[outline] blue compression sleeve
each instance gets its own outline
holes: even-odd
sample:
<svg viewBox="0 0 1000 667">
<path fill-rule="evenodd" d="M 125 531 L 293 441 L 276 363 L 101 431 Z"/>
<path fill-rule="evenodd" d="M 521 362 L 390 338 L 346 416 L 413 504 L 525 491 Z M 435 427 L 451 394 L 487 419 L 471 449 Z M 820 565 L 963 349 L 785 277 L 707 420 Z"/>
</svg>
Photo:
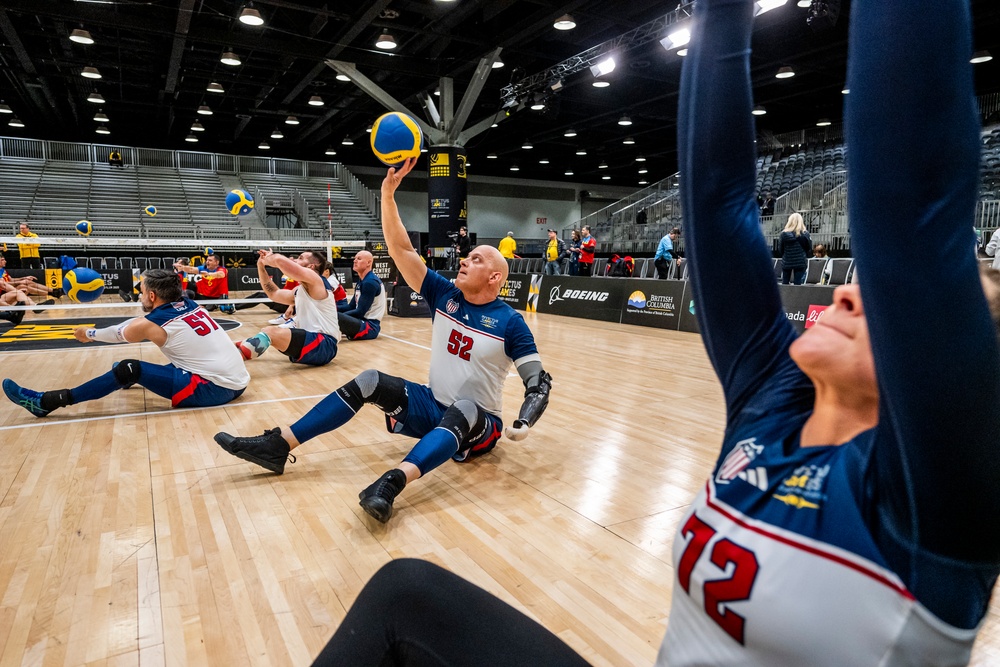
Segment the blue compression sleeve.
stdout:
<svg viewBox="0 0 1000 667">
<path fill-rule="evenodd" d="M 448 429 L 441 427 L 437 427 L 421 438 L 403 460 L 416 466 L 423 476 L 448 460 L 458 451 L 459 444 L 454 434 Z"/>
<path fill-rule="evenodd" d="M 341 397 L 338 392 L 333 392 L 322 400 L 300 419 L 289 427 L 299 443 L 303 443 L 317 436 L 338 428 L 349 421 L 356 413 Z"/>
</svg>

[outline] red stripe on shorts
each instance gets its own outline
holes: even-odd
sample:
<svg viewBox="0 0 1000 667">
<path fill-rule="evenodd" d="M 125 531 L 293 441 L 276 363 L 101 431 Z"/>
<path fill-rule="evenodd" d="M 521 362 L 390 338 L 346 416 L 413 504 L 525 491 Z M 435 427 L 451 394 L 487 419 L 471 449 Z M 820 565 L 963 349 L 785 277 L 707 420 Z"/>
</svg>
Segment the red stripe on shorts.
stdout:
<svg viewBox="0 0 1000 667">
<path fill-rule="evenodd" d="M 194 394 L 199 384 L 207 384 L 208 382 L 196 374 L 192 374 L 189 384 L 172 396 L 172 407 L 177 407 L 182 402 Z"/>
<path fill-rule="evenodd" d="M 304 347 L 300 353 L 298 360 L 302 359 L 308 354 L 320 345 L 324 338 L 323 334 L 317 334 L 317 337 L 311 343 Z"/>
</svg>

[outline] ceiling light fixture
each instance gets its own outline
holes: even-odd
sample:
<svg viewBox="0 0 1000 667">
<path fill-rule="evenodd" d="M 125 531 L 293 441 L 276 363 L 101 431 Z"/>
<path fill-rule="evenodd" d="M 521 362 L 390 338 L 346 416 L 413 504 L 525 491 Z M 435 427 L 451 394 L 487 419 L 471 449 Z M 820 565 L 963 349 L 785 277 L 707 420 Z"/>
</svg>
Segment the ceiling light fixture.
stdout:
<svg viewBox="0 0 1000 667">
<path fill-rule="evenodd" d="M 592 82 L 592 86 L 596 88 L 605 88 L 611 85 L 609 81 L 597 80 Z"/>
<path fill-rule="evenodd" d="M 615 70 L 616 64 L 614 57 L 609 56 L 589 68 L 595 77 L 600 77 L 609 74 Z"/>
<path fill-rule="evenodd" d="M 816 123 L 817 127 L 826 127 L 832 125 L 832 123 L 829 119 L 825 118 L 821 118 Z"/>
<path fill-rule="evenodd" d="M 644 156 L 640 155 L 635 158 L 636 163 L 637 162 L 645 162 L 646 160 L 646 158 Z"/>
<path fill-rule="evenodd" d="M 849 94 L 850 93 L 850 89 L 846 87 L 842 89 L 841 93 L 845 95 Z"/>
<path fill-rule="evenodd" d="M 185 141 L 191 143 L 198 143 L 198 139 L 194 134 L 190 134 L 186 136 Z"/>
<path fill-rule="evenodd" d="M 334 156 L 337 154 L 335 149 L 332 147 L 326 148 L 325 155 L 330 156 Z"/>
<path fill-rule="evenodd" d="M 513 165 L 509 167 L 510 171 L 515 171 L 513 172 L 519 171 L 519 167 L 517 165 Z"/>
<path fill-rule="evenodd" d="M 81 75 L 86 78 L 93 79 L 101 79 L 102 77 L 98 70 L 95 67 L 89 66 L 83 68 Z"/>
<path fill-rule="evenodd" d="M 606 169 L 608 168 L 608 164 L 605 162 L 603 162 L 597 166 L 600 169 Z"/>
<path fill-rule="evenodd" d="M 645 180 L 640 180 L 638 183 L 638 185 L 647 185 L 649 181 Z"/>
<path fill-rule="evenodd" d="M 639 174 L 643 174 L 648 173 L 648 168 L 647 170 L 644 166 L 642 169 L 641 167 L 638 171 Z"/>
<path fill-rule="evenodd" d="M 94 121 L 101 122 L 109 122 L 109 118 L 102 110 L 98 110 L 93 119 Z"/>
<path fill-rule="evenodd" d="M 576 23 L 572 16 L 568 14 L 564 14 L 554 22 L 553 26 L 555 29 L 564 31 L 573 29 L 576 27 Z"/>
<path fill-rule="evenodd" d="M 350 82 L 351 79 L 345 74 L 340 73 L 336 75 L 335 79 L 342 82 Z"/>
<path fill-rule="evenodd" d="M 24 123 L 15 116 L 14 115 L 8 123 L 10 127 L 21 128 L 25 127 Z"/>
<path fill-rule="evenodd" d="M 761 116 L 766 115 L 767 112 L 764 106 L 756 105 L 751 112 L 754 116 Z"/>
<path fill-rule="evenodd" d="M 242 64 L 242 62 L 238 56 L 234 53 L 230 51 L 226 51 L 221 54 L 220 58 L 220 62 L 227 65 L 232 66 L 238 66 Z"/>
<path fill-rule="evenodd" d="M 197 132 L 201 132 L 206 131 L 204 127 L 197 119 L 192 123 L 191 130 Z"/>
<path fill-rule="evenodd" d="M 281 127 L 276 127 L 270 135 L 270 138 L 275 139 L 280 139 L 284 138 L 284 136 L 280 128 Z"/>
<path fill-rule="evenodd" d="M 610 180 L 611 178 L 611 176 L 609 175 L 604 175 L 603 177 L 602 175 L 602 180 Z"/>
<path fill-rule="evenodd" d="M 688 48 L 682 48 L 677 51 L 678 56 L 683 57 L 684 57 L 689 54 L 688 53 Z"/>
<path fill-rule="evenodd" d="M 296 125 L 300 124 L 300 122 L 295 116 L 291 115 L 290 115 L 284 120 L 285 124 L 292 125 Z"/>
<path fill-rule="evenodd" d="M 270 148 L 269 144 L 265 141 L 263 141 L 259 144 L 258 149 L 263 150 L 269 150 Z"/>
<path fill-rule="evenodd" d="M 569 176 L 573 176 L 574 174 L 574 172 L 572 170 L 568 170 L 564 172 L 564 175 Z"/>
<path fill-rule="evenodd" d="M 633 145 L 637 142 L 631 137 L 626 137 L 623 141 L 622 143 L 626 145 Z"/>
<path fill-rule="evenodd" d="M 91 45 L 95 43 L 91 35 L 87 30 L 81 29 L 73 29 L 69 37 L 70 41 L 86 45 Z"/>
<path fill-rule="evenodd" d="M 539 159 L 539 164 L 544 165 L 546 165 L 550 163 L 550 160 L 547 158 L 543 158 Z"/>
<path fill-rule="evenodd" d="M 522 144 L 521 148 L 524 150 L 529 150 L 533 149 L 533 145 L 528 141 L 526 141 Z"/>
<path fill-rule="evenodd" d="M 379 49 L 388 50 L 395 49 L 397 45 L 395 38 L 390 33 L 382 33 L 374 45 Z"/>
<path fill-rule="evenodd" d="M 787 4 L 787 0 L 757 0 L 754 4 L 754 15 L 758 16 L 762 14 L 778 8 Z"/>
<path fill-rule="evenodd" d="M 11 109 L 8 105 L 4 103 L 0 103 L 0 113 L 8 114 L 12 114 L 13 113 Z"/>
<path fill-rule="evenodd" d="M 88 94 L 87 101 L 92 103 L 99 104 L 104 104 L 105 100 L 101 94 L 95 91 Z"/>
<path fill-rule="evenodd" d="M 105 126 L 101 125 L 96 128 L 95 132 L 102 135 L 106 135 L 110 134 L 110 130 Z"/>
<path fill-rule="evenodd" d="M 792 68 L 787 66 L 782 66 L 778 71 L 774 77 L 781 79 L 790 78 L 795 76 L 795 72 Z"/>
<path fill-rule="evenodd" d="M 574 153 L 578 156 L 584 156 L 588 153 L 587 152 L 584 148 L 578 148 Z"/>
<path fill-rule="evenodd" d="M 259 11 L 251 7 L 248 6 L 243 8 L 239 16 L 239 21 L 247 25 L 254 26 L 260 26 L 264 24 L 264 21 Z"/>
<path fill-rule="evenodd" d="M 812 0 L 798 0 L 797 5 L 797 7 L 802 8 L 808 8 L 812 5 Z"/>
<path fill-rule="evenodd" d="M 487 159 L 496 159 L 498 158 L 497 154 L 493 153 L 491 153 L 487 155 Z"/>
<path fill-rule="evenodd" d="M 577 136 L 577 131 L 571 128 L 565 131 L 563 136 L 567 138 L 571 138 Z"/>
<path fill-rule="evenodd" d="M 202 105 L 197 108 L 197 114 L 209 116 L 213 114 L 212 110 L 207 105 Z"/>
<path fill-rule="evenodd" d="M 992 60 L 992 56 L 989 51 L 983 50 L 975 53 L 971 59 L 970 58 L 970 63 L 974 64 L 978 64 L 986 62 Z"/>
<path fill-rule="evenodd" d="M 690 42 L 691 35 L 690 28 L 684 27 L 672 32 L 662 39 L 660 41 L 661 45 L 668 51 L 685 45 Z"/>
<path fill-rule="evenodd" d="M 316 95 L 312 95 L 308 101 L 308 105 L 313 106 L 319 107 L 324 106 L 324 101 L 320 96 Z"/>
<path fill-rule="evenodd" d="M 345 137 L 342 142 L 342 145 L 346 146 L 350 146 L 355 145 L 353 141 L 349 136 L 345 136 Z"/>
<path fill-rule="evenodd" d="M 632 125 L 632 121 L 627 115 L 623 115 L 618 121 L 618 125 L 623 126 L 628 126 Z"/>
<path fill-rule="evenodd" d="M 218 82 L 212 82 L 208 84 L 206 90 L 209 92 L 221 94 L 225 92 L 223 88 Z"/>
<path fill-rule="evenodd" d="M 498 69 L 503 68 L 505 64 L 501 59 L 497 58 L 492 64 L 492 69 Z"/>
</svg>

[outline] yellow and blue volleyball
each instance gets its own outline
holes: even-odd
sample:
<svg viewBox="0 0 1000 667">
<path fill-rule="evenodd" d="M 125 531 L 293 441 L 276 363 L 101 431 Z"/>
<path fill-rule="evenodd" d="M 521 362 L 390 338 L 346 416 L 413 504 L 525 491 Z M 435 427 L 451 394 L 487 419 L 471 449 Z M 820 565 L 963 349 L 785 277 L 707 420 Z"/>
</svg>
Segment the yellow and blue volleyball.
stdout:
<svg viewBox="0 0 1000 667">
<path fill-rule="evenodd" d="M 95 270 L 83 267 L 77 267 L 65 273 L 63 277 L 63 292 L 73 301 L 79 303 L 86 303 L 94 301 L 101 296 L 105 288 L 105 284 L 101 275 Z"/>
<path fill-rule="evenodd" d="M 77 233 L 84 236 L 88 236 L 92 231 L 92 223 L 87 220 L 79 220 L 75 225 L 75 229 Z"/>
<path fill-rule="evenodd" d="M 156 207 L 152 205 L 148 205 L 143 210 L 148 216 L 155 217 L 157 213 Z"/>
<path fill-rule="evenodd" d="M 214 251 L 212 247 L 208 247 L 204 248 L 204 253 L 206 257 L 209 256 L 214 255 Z"/>
<path fill-rule="evenodd" d="M 226 198 L 226 207 L 232 215 L 245 215 L 251 212 L 254 207 L 254 199 L 249 193 L 243 190 L 236 189 L 229 192 Z"/>
<path fill-rule="evenodd" d="M 420 127 L 413 118 L 400 112 L 389 112 L 379 117 L 373 125 L 370 139 L 373 152 L 380 161 L 389 166 L 395 166 L 410 158 L 419 157 L 423 139 Z"/>
</svg>

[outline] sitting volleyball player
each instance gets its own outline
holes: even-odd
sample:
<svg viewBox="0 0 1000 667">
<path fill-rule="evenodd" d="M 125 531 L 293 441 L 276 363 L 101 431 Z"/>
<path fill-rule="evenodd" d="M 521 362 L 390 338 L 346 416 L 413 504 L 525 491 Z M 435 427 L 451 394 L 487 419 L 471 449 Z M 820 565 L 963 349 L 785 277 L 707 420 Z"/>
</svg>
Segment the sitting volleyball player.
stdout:
<svg viewBox="0 0 1000 667">
<path fill-rule="evenodd" d="M 58 408 L 101 398 L 117 390 L 138 384 L 171 401 L 172 407 L 214 406 L 227 403 L 242 395 L 250 379 L 242 359 L 225 332 L 199 304 L 181 296 L 180 282 L 174 272 L 155 268 L 144 273 L 140 283 L 140 300 L 146 316 L 133 318 L 120 324 L 100 329 L 77 327 L 73 334 L 79 342 L 132 343 L 151 341 L 159 347 L 170 363 L 164 366 L 131 358 L 117 362 L 110 371 L 75 388 L 40 392 L 21 387 L 9 379 L 3 380 L 3 389 L 8 398 L 40 418 Z"/>
<path fill-rule="evenodd" d="M 420 292 L 431 307 L 433 321 L 429 385 L 418 384 L 374 370 L 367 370 L 323 400 L 293 425 L 272 429 L 257 437 L 237 437 L 221 432 L 214 437 L 227 452 L 281 474 L 291 448 L 347 423 L 367 402 L 384 411 L 389 431 L 420 439 L 398 467 L 387 472 L 359 494 L 364 511 L 383 523 L 390 519 L 394 499 L 405 486 L 450 459 L 464 461 L 490 452 L 503 432 L 512 440 L 522 440 L 547 406 L 551 378 L 544 372 L 532 335 L 521 315 L 497 298 L 507 275 L 507 264 L 495 247 L 479 245 L 463 260 L 454 284 L 427 268 L 411 246 L 393 197 L 402 178 L 411 171 L 417 160 L 411 158 L 399 169 L 390 169 L 382 185 L 382 225 L 389 253 L 409 287 Z M 514 426 L 503 431 L 501 417 L 502 387 L 512 361 L 528 390 Z"/>
<path fill-rule="evenodd" d="M 217 256 L 213 254 L 207 256 L 203 264 L 196 267 L 177 262 L 173 265 L 175 270 L 194 276 L 195 288 L 195 294 L 189 296 L 197 301 L 228 299 L 229 293 L 227 269 L 221 265 Z M 207 311 L 214 311 L 218 307 L 222 313 L 231 313 L 236 309 L 230 305 L 219 306 L 212 304 L 205 307 Z"/>
<path fill-rule="evenodd" d="M 370 252 L 362 250 L 355 255 L 352 266 L 359 278 L 352 300 L 344 306 L 338 306 L 340 329 L 349 340 L 364 340 L 377 338 L 380 330 L 380 321 L 386 312 L 386 291 L 381 280 L 372 270 L 373 256 Z"/>
<path fill-rule="evenodd" d="M 320 274 L 328 267 L 325 255 L 318 251 L 307 251 L 292 259 L 268 250 L 260 250 L 257 265 L 260 283 L 267 296 L 275 302 L 295 306 L 294 327 L 268 326 L 259 333 L 235 344 L 245 359 L 257 358 L 272 345 L 292 362 L 315 366 L 325 365 L 335 358 L 340 337 L 337 306 L 338 292 L 344 293 L 343 288 L 334 276 L 326 277 Z M 277 268 L 285 275 L 299 283 L 293 290 L 278 289 L 268 272 L 267 267 Z"/>
</svg>

